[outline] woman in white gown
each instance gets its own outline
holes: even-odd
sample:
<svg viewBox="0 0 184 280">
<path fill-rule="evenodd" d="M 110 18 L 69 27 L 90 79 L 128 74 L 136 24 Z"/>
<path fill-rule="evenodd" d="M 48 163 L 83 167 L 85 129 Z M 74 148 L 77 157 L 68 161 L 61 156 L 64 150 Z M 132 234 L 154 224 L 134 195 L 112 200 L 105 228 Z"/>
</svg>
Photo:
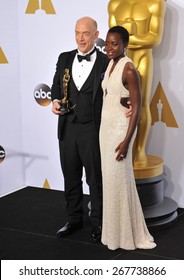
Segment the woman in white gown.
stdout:
<svg viewBox="0 0 184 280">
<path fill-rule="evenodd" d="M 141 99 L 139 75 L 133 63 L 124 53 L 129 41 L 129 34 L 127 30 L 120 26 L 116 26 L 109 29 L 106 39 L 106 51 L 110 61 L 103 80 L 102 85 L 104 94 L 103 99 L 102 115 L 100 131 L 100 143 L 102 167 L 103 187 L 103 213 L 102 236 L 102 243 L 112 250 L 120 248 L 128 250 L 133 250 L 137 248 L 146 249 L 154 248 L 156 245 L 146 226 L 139 198 L 136 187 L 133 170 L 132 159 L 132 148 L 136 133 L 137 123 L 139 119 L 141 106 Z M 127 110 L 125 101 L 127 97 L 130 99 L 132 110 L 131 116 L 127 118 L 126 113 Z"/>
</svg>

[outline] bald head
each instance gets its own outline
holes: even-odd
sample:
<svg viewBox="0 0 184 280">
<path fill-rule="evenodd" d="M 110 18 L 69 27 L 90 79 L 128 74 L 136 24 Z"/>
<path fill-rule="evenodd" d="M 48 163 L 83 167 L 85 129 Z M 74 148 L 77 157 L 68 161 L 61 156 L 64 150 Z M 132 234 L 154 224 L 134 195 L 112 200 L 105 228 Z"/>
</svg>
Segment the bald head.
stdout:
<svg viewBox="0 0 184 280">
<path fill-rule="evenodd" d="M 78 19 L 76 23 L 75 30 L 75 37 L 78 48 L 83 54 L 87 53 L 93 49 L 95 42 L 98 37 L 99 33 L 97 29 L 97 22 L 93 19 L 89 17 L 83 17 L 79 19 Z"/>
<path fill-rule="evenodd" d="M 77 20 L 76 25 L 77 28 L 77 25 L 82 24 L 84 24 L 90 26 L 90 28 L 94 30 L 94 32 L 96 32 L 98 27 L 97 28 L 97 24 L 96 20 L 92 19 L 94 18 L 89 17 L 85 16 L 87 17 L 83 17 Z"/>
</svg>

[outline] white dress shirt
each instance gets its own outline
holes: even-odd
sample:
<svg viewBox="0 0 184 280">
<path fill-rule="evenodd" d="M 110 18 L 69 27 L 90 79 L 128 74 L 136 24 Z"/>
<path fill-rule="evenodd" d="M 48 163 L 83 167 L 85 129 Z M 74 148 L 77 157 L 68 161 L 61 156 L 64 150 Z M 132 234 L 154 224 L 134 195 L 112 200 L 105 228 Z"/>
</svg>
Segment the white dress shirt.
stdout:
<svg viewBox="0 0 184 280">
<path fill-rule="evenodd" d="M 78 61 L 77 54 L 84 55 L 78 49 L 78 54 L 77 52 L 73 62 L 72 69 L 72 74 L 74 82 L 78 90 L 80 90 L 90 74 L 91 71 L 94 65 L 97 55 L 96 50 L 90 57 L 90 61 L 84 60 L 83 60 L 80 62 Z M 85 55 L 91 52 L 93 49 L 86 53 Z"/>
</svg>

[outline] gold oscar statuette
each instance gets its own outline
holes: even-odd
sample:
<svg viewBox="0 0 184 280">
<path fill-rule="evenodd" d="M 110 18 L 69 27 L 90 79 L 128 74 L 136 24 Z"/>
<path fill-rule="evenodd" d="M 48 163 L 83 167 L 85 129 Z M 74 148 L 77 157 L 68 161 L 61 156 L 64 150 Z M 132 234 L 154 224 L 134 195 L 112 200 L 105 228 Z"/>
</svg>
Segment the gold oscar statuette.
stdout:
<svg viewBox="0 0 184 280">
<path fill-rule="evenodd" d="M 70 79 L 69 69 L 66 68 L 65 71 L 65 73 L 63 77 L 63 87 L 64 97 L 61 99 L 60 104 L 61 105 L 60 110 L 61 112 L 66 113 L 70 112 L 69 106 L 68 95 L 68 83 Z"/>
</svg>

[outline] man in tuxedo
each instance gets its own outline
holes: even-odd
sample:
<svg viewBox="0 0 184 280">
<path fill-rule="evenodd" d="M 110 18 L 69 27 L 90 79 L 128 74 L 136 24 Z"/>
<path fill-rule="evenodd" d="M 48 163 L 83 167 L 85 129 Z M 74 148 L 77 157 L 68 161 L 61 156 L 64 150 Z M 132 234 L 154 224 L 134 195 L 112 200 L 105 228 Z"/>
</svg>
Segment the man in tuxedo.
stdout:
<svg viewBox="0 0 184 280">
<path fill-rule="evenodd" d="M 108 59 L 106 55 L 96 49 L 94 44 L 99 34 L 96 21 L 89 17 L 83 17 L 76 22 L 75 31 L 75 37 L 77 45 L 77 49 L 59 54 L 58 61 L 52 87 L 51 94 L 53 103 L 52 112 L 59 116 L 58 123 L 58 133 L 60 156 L 61 166 L 63 172 L 65 187 L 66 210 L 68 217 L 68 221 L 57 233 L 57 237 L 61 238 L 77 230 L 83 226 L 83 210 L 82 205 L 83 201 L 82 180 L 83 166 L 86 174 L 86 181 L 89 186 L 91 205 L 91 213 L 90 217 L 92 226 L 91 241 L 96 242 L 100 241 L 101 237 L 102 211 L 102 185 L 101 166 L 99 144 L 99 129 L 101 117 L 102 99 L 103 94 L 101 86 L 101 82 L 108 63 Z M 66 113 L 60 111 L 61 107 L 60 101 L 66 93 L 66 86 L 63 85 L 63 78 L 67 68 L 69 71 L 69 77 L 67 81 L 67 89 L 70 111 Z"/>
</svg>

